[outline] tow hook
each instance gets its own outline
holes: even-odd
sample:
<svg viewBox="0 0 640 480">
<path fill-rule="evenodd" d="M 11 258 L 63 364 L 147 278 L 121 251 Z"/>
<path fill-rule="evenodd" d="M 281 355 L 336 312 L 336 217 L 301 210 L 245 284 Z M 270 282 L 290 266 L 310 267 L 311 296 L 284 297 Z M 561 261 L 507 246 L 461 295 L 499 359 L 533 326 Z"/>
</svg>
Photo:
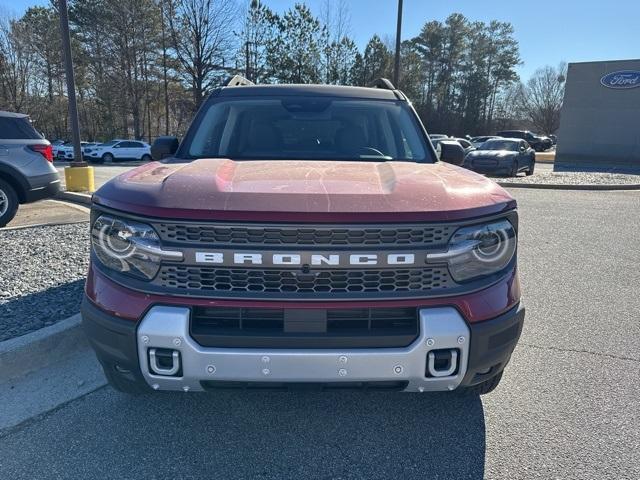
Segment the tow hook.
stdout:
<svg viewBox="0 0 640 480">
<path fill-rule="evenodd" d="M 453 375 L 458 371 L 458 349 L 441 349 L 439 350 L 433 350 L 428 353 L 427 360 L 427 377 L 445 377 Z"/>
<path fill-rule="evenodd" d="M 180 355 L 179 351 L 175 350 L 160 348 L 150 348 L 148 352 L 149 354 L 149 359 L 150 373 L 157 375 L 168 376 L 180 376 L 179 374 L 181 369 L 180 360 Z"/>
</svg>

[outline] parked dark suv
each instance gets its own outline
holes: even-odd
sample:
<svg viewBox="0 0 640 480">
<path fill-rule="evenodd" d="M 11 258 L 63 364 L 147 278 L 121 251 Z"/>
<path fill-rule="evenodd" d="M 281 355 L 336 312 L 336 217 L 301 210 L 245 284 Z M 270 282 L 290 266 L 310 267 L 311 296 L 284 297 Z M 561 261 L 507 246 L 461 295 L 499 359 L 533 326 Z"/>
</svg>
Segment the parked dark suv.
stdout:
<svg viewBox="0 0 640 480">
<path fill-rule="evenodd" d="M 59 190 L 60 182 L 57 171 L 53 165 L 53 153 L 51 144 L 32 126 L 28 116 L 23 114 L 0 111 L 0 227 L 4 227 L 14 218 L 19 204 L 28 203 L 55 196 Z"/>
<path fill-rule="evenodd" d="M 516 138 L 526 140 L 531 147 L 537 152 L 541 152 L 551 148 L 552 144 L 551 139 L 547 137 L 541 136 L 535 134 L 530 131 L 520 130 L 508 130 L 506 131 L 497 132 L 497 136 L 508 138 Z"/>
</svg>

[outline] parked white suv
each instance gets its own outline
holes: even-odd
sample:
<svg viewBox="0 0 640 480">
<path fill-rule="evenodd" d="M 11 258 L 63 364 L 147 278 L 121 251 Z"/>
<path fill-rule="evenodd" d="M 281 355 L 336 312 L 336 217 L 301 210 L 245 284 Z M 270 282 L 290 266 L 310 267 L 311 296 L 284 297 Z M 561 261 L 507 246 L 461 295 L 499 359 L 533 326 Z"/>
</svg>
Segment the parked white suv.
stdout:
<svg viewBox="0 0 640 480">
<path fill-rule="evenodd" d="M 86 160 L 93 163 L 99 163 L 120 161 L 129 160 L 135 160 L 152 161 L 150 145 L 142 141 L 124 140 L 115 140 L 97 146 L 85 149 L 84 154 Z"/>
</svg>

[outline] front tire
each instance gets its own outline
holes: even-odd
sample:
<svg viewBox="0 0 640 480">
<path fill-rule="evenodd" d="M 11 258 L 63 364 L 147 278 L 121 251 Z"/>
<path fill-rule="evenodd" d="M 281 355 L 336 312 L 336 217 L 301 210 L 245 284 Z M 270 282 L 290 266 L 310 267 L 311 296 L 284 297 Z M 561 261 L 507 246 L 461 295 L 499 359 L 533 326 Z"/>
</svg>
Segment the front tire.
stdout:
<svg viewBox="0 0 640 480">
<path fill-rule="evenodd" d="M 535 162 L 536 161 L 532 160 L 528 169 L 525 174 L 527 175 L 525 176 L 529 176 L 533 175 L 535 168 Z"/>
<path fill-rule="evenodd" d="M 15 190 L 11 185 L 0 179 L 0 228 L 6 226 L 15 216 L 17 212 L 19 204 L 19 199 Z"/>
<path fill-rule="evenodd" d="M 489 379 L 481 383 L 467 388 L 467 393 L 475 395 L 485 395 L 491 392 L 496 389 L 500 382 L 503 374 L 502 370 L 500 373 Z"/>
<path fill-rule="evenodd" d="M 138 382 L 135 382 L 125 378 L 115 370 L 113 366 L 103 364 L 102 367 L 106 378 L 110 386 L 119 392 L 131 395 L 140 395 L 151 392 L 150 391 L 149 387 Z"/>
<path fill-rule="evenodd" d="M 516 160 L 514 160 L 511 170 L 509 177 L 517 177 L 518 173 L 518 161 Z"/>
<path fill-rule="evenodd" d="M 102 163 L 109 163 L 114 161 L 114 156 L 110 153 L 105 153 L 102 157 Z"/>
</svg>

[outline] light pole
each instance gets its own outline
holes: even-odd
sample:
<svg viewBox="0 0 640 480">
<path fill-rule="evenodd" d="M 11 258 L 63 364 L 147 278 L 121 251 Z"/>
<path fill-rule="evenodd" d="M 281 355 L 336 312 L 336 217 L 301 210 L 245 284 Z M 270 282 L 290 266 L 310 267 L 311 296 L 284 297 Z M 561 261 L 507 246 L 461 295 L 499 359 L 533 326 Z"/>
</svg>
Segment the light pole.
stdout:
<svg viewBox="0 0 640 480">
<path fill-rule="evenodd" d="M 394 73 L 393 82 L 395 87 L 398 88 L 400 79 L 400 56 L 401 40 L 402 20 L 403 0 L 398 0 L 397 26 L 396 35 L 395 56 L 394 69 Z"/>
<path fill-rule="evenodd" d="M 74 163 L 83 162 L 80 140 L 80 133 L 75 90 L 75 84 L 72 60 L 68 16 L 67 0 L 59 0 L 60 23 L 62 43 L 65 66 L 68 100 L 69 104 L 68 106 L 74 150 Z"/>
<path fill-rule="evenodd" d="M 80 192 L 84 191 L 93 192 L 95 189 L 93 167 L 87 165 L 83 159 L 80 141 L 80 132 L 76 99 L 75 90 L 75 85 L 72 60 L 68 17 L 67 0 L 58 0 L 59 4 L 61 35 L 64 56 L 70 121 L 71 125 L 74 153 L 74 160 L 69 167 L 65 168 L 65 186 L 68 191 Z"/>
</svg>

